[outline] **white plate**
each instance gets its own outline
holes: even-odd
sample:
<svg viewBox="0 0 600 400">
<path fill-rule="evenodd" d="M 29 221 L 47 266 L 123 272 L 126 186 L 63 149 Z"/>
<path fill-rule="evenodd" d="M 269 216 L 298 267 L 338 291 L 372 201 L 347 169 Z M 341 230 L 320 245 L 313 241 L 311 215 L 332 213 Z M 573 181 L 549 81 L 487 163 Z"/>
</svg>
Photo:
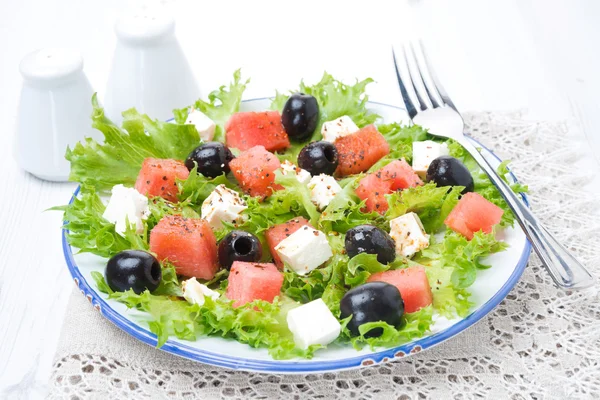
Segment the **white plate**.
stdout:
<svg viewBox="0 0 600 400">
<path fill-rule="evenodd" d="M 531 248 L 523 232 L 517 227 L 499 231 L 500 238 L 510 245 L 508 250 L 491 256 L 485 261 L 493 267 L 479 272 L 475 283 L 469 288 L 473 305 L 470 316 L 450 320 L 437 318 L 429 335 L 396 348 L 356 351 L 350 346 L 333 346 L 317 351 L 312 360 L 273 360 L 268 354 L 266 349 L 255 349 L 236 341 L 217 337 L 200 337 L 195 343 L 172 338 L 160 349 L 172 354 L 208 364 L 241 370 L 281 373 L 301 373 L 320 372 L 349 369 L 370 365 L 409 355 L 432 347 L 460 333 L 475 323 L 491 311 L 503 300 L 519 279 L 527 263 Z M 106 295 L 97 291 L 91 275 L 92 271 L 104 272 L 106 260 L 89 254 L 75 255 L 66 240 L 66 230 L 63 234 L 63 246 L 66 262 L 78 288 L 103 315 L 121 329 L 143 342 L 153 346 L 157 343 L 156 336 L 148 330 L 145 314 L 135 310 L 128 310 L 123 304 L 108 299 Z M 385 122 L 408 121 L 404 109 L 370 101 L 369 108 L 383 116 Z M 270 103 L 268 98 L 243 101 L 242 110 L 265 110 Z M 501 162 L 490 150 L 484 148 L 483 153 L 494 167 Z"/>
</svg>

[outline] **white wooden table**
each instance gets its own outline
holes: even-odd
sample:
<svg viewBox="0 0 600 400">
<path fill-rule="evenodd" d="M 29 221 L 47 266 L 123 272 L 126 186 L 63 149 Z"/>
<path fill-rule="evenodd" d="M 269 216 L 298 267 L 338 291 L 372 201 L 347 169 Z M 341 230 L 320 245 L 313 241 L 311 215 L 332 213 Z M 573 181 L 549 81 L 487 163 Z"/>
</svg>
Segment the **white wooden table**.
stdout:
<svg viewBox="0 0 600 400">
<path fill-rule="evenodd" d="M 62 322 L 68 315 L 66 304 L 73 285 L 63 260 L 60 238 L 61 214 L 56 212 L 44 212 L 47 208 L 67 202 L 75 184 L 43 182 L 21 171 L 11 157 L 16 113 L 21 81 L 17 63 L 28 51 L 45 46 L 68 46 L 81 50 L 85 60 L 85 71 L 102 97 L 114 46 L 112 26 L 120 1 L 113 0 L 96 3 L 68 0 L 49 2 L 38 0 L 0 1 L 0 166 L 4 179 L 0 202 L 0 398 L 35 398 L 43 396 Z M 600 103 L 594 92 L 600 92 L 600 55 L 597 50 L 600 29 L 596 22 L 600 16 L 600 3 L 594 1 L 546 2 L 541 0 L 461 1 L 450 2 L 412 1 L 421 25 L 427 28 L 426 43 L 439 75 L 461 110 L 529 110 L 528 117 L 536 119 L 572 119 L 582 126 L 581 145 L 590 150 L 589 163 L 598 162 L 600 151 Z M 209 6 L 186 1 L 168 1 L 178 16 L 178 36 L 197 75 L 203 94 L 229 81 L 234 68 L 242 67 L 244 75 L 252 78 L 246 98 L 270 95 L 274 89 L 295 88 L 300 79 L 317 80 L 324 69 L 336 76 L 348 80 L 370 76 L 377 81 L 369 90 L 373 100 L 401 105 L 390 56 L 390 41 L 408 26 L 409 13 L 399 5 L 392 8 L 381 2 L 361 2 L 356 6 L 334 2 L 304 1 L 302 8 L 284 9 L 278 2 L 215 2 Z"/>
</svg>

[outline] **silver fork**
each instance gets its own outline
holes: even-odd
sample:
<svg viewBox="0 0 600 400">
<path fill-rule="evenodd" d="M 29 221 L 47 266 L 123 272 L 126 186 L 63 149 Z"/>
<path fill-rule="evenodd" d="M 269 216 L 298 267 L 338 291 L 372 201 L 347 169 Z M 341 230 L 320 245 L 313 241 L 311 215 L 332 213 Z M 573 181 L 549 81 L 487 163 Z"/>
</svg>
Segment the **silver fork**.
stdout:
<svg viewBox="0 0 600 400">
<path fill-rule="evenodd" d="M 497 173 L 472 143 L 464 134 L 464 120 L 436 77 L 420 42 L 412 41 L 398 47 L 399 58 L 396 55 L 396 51 L 392 50 L 398 80 L 405 105 L 411 120 L 429 130 L 430 134 L 438 137 L 451 138 L 463 146 L 474 158 L 498 189 L 514 213 L 517 220 L 556 285 L 564 289 L 581 289 L 594 285 L 594 278 L 576 258 L 548 232 L 526 206 L 522 203 L 509 186 Z"/>
</svg>

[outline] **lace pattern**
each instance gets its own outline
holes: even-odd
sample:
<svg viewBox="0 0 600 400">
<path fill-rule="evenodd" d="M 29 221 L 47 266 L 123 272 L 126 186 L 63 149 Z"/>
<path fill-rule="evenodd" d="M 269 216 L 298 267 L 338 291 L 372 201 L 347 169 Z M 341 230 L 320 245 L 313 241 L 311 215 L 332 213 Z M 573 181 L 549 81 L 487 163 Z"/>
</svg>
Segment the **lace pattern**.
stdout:
<svg viewBox="0 0 600 400">
<path fill-rule="evenodd" d="M 123 399 L 177 398 L 232 398 L 283 398 L 287 399 L 322 398 L 407 399 L 469 399 L 473 398 L 516 399 L 600 399 L 600 295 L 597 287 L 578 292 L 564 292 L 555 288 L 534 253 L 522 278 L 505 300 L 489 315 L 468 330 L 435 348 L 408 358 L 358 370 L 306 375 L 280 375 L 239 372 L 199 364 L 157 351 L 129 337 L 96 313 L 79 293 L 74 293 L 69 306 L 69 318 L 65 323 L 50 383 L 50 399 L 118 398 Z M 600 225 L 598 197 L 581 191 L 593 172 L 574 168 L 583 151 L 570 140 L 570 127 L 566 124 L 525 121 L 520 114 L 474 113 L 465 116 L 473 136 L 492 148 L 500 157 L 512 159 L 511 166 L 521 181 L 529 184 L 531 204 L 537 214 L 596 276 L 600 275 Z"/>
</svg>

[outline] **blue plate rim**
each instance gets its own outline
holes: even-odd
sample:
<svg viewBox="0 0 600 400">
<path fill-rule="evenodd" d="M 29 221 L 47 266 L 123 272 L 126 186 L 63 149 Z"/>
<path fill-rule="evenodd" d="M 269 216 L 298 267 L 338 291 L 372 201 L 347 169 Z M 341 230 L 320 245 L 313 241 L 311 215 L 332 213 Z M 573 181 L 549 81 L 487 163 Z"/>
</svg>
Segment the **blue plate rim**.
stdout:
<svg viewBox="0 0 600 400">
<path fill-rule="evenodd" d="M 478 309 L 465 318 L 442 331 L 406 344 L 369 354 L 338 360 L 313 362 L 299 361 L 253 360 L 229 356 L 198 349 L 169 339 L 160 350 L 188 359 L 211 365 L 238 370 L 268 373 L 309 373 L 334 371 L 350 369 L 377 364 L 410 355 L 432 347 L 439 344 L 465 330 L 476 323 L 495 308 L 508 294 L 519 280 L 527 264 L 531 250 L 531 244 L 527 241 L 514 271 L 498 292 Z M 157 339 L 155 335 L 148 330 L 126 319 L 109 305 L 88 283 L 76 264 L 71 246 L 67 243 L 67 236 L 68 230 L 62 228 L 62 243 L 63 251 L 68 268 L 78 288 L 96 309 L 107 319 L 123 331 L 146 344 L 156 347 Z M 475 139 L 470 138 L 499 161 L 503 161 L 495 153 Z M 401 107 L 373 101 L 369 103 L 401 110 Z M 242 102 L 250 102 L 270 99 L 269 97 L 247 99 Z M 79 185 L 71 197 L 70 204 L 74 201 L 80 190 Z M 523 202 L 529 207 L 527 195 L 522 194 Z M 510 171 L 511 177 L 517 182 L 516 176 Z"/>
</svg>

